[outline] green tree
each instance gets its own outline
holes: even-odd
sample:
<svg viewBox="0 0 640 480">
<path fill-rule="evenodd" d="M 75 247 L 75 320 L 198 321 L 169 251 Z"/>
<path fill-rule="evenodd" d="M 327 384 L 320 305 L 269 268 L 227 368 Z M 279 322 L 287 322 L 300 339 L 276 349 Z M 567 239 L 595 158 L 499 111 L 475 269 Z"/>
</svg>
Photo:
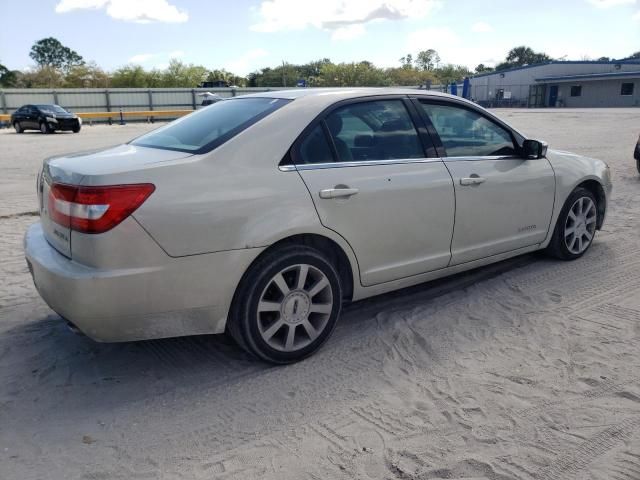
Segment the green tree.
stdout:
<svg viewBox="0 0 640 480">
<path fill-rule="evenodd" d="M 188 65 L 176 59 L 172 59 L 167 68 L 163 71 L 162 78 L 163 87 L 176 87 L 181 88 L 192 87 L 190 88 L 196 87 L 202 83 L 206 78 L 208 74 L 208 70 L 203 66 L 191 64 Z"/>
<path fill-rule="evenodd" d="M 536 52 L 528 46 L 519 46 L 511 49 L 507 54 L 506 61 L 501 63 L 496 66 L 496 70 L 503 70 L 516 67 L 546 62 L 553 60 L 547 54 Z"/>
<path fill-rule="evenodd" d="M 22 72 L 9 70 L 6 66 L 0 64 L 0 87 L 8 88 L 16 86 L 17 81 L 19 76 Z"/>
<path fill-rule="evenodd" d="M 413 58 L 412 54 L 407 54 L 399 59 L 399 60 L 401 64 L 402 68 L 409 69 L 413 68 Z"/>
<path fill-rule="evenodd" d="M 452 82 L 460 82 L 466 77 L 472 74 L 467 67 L 459 65 L 450 64 L 446 64 L 438 67 L 434 72 L 437 78 L 438 82 L 442 85 L 448 84 Z"/>
<path fill-rule="evenodd" d="M 486 73 L 494 71 L 494 69 L 493 67 L 485 66 L 485 65 L 481 63 L 475 69 L 475 73 L 477 74 Z"/>
<path fill-rule="evenodd" d="M 357 62 L 334 64 L 326 64 L 322 66 L 320 75 L 318 81 L 318 86 L 343 87 L 351 86 L 355 87 L 360 86 L 388 86 L 389 82 L 385 75 L 383 70 L 374 66 L 371 62 L 365 61 Z"/>
<path fill-rule="evenodd" d="M 419 86 L 434 82 L 436 78 L 433 72 L 415 69 L 397 68 L 389 68 L 384 71 L 386 81 L 385 83 L 396 86 Z"/>
<path fill-rule="evenodd" d="M 49 67 L 66 70 L 74 66 L 81 65 L 84 63 L 83 58 L 75 51 L 63 45 L 57 39 L 49 37 L 38 41 L 32 47 L 29 55 L 36 63 L 40 67 Z"/>
<path fill-rule="evenodd" d="M 111 78 L 111 86 L 115 88 L 142 88 L 149 87 L 148 74 L 141 65 L 127 65 L 114 71 Z"/>
<path fill-rule="evenodd" d="M 224 69 L 216 69 L 209 71 L 205 80 L 209 82 L 221 81 L 226 83 L 231 86 L 231 85 L 238 86 L 245 86 L 247 81 L 246 77 L 241 77 L 231 72 L 229 72 Z"/>
<path fill-rule="evenodd" d="M 91 62 L 86 64 L 73 66 L 68 70 L 64 76 L 64 87 L 69 88 L 108 88 L 110 84 L 110 76 L 93 62 Z"/>
<path fill-rule="evenodd" d="M 21 72 L 17 78 L 14 86 L 20 88 L 59 88 L 63 86 L 64 82 L 64 77 L 61 71 L 53 67 L 45 66 L 34 70 L 29 70 Z"/>
<path fill-rule="evenodd" d="M 427 50 L 421 51 L 417 54 L 416 63 L 418 68 L 424 71 L 432 71 L 437 65 L 441 60 L 437 52 L 433 49 L 429 49 Z"/>
</svg>

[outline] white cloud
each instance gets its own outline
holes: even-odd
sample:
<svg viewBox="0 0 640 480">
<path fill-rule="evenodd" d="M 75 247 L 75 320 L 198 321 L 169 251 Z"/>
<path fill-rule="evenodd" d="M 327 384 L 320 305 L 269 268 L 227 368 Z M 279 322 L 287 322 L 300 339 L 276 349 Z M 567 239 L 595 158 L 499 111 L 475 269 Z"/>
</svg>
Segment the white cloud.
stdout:
<svg viewBox="0 0 640 480">
<path fill-rule="evenodd" d="M 497 59 L 500 55 L 500 49 L 492 47 L 488 45 L 470 45 L 464 42 L 461 37 L 448 27 L 433 27 L 412 32 L 408 35 L 405 47 L 406 51 L 411 52 L 415 54 L 422 50 L 433 49 L 437 51 L 441 59 L 441 63 L 452 63 L 458 65 L 464 65 L 471 69 L 481 63 L 488 65 L 493 65 L 497 63 Z"/>
<path fill-rule="evenodd" d="M 609 8 L 617 6 L 626 5 L 632 5 L 636 3 L 636 0 L 586 0 L 591 4 L 599 8 Z"/>
<path fill-rule="evenodd" d="M 155 54 L 146 53 L 142 54 L 139 54 L 135 55 L 130 58 L 129 57 L 128 63 L 137 64 L 145 63 L 147 62 L 154 57 L 158 55 Z"/>
<path fill-rule="evenodd" d="M 638 22 L 640 22 L 640 11 L 637 12 L 637 13 L 633 15 L 632 19 Z"/>
<path fill-rule="evenodd" d="M 472 27 L 472 32 L 479 33 L 486 33 L 491 32 L 493 31 L 493 27 L 489 24 L 485 22 L 481 21 L 474 23 Z"/>
<path fill-rule="evenodd" d="M 311 27 L 334 31 L 333 39 L 338 40 L 350 39 L 364 34 L 364 25 L 372 21 L 389 20 L 417 19 L 422 18 L 440 5 L 440 0 L 329 0 L 308 2 L 299 0 L 263 0 L 258 9 L 259 21 L 250 27 L 252 31 L 265 32 L 274 32 L 292 30 L 301 30 Z"/>
<path fill-rule="evenodd" d="M 242 55 L 236 58 L 231 62 L 225 65 L 225 69 L 235 74 L 241 75 L 245 75 L 259 68 L 257 61 L 268 56 L 268 52 L 260 47 L 249 51 Z"/>
<path fill-rule="evenodd" d="M 177 59 L 184 56 L 186 54 L 180 50 L 170 52 L 166 53 L 162 52 L 158 53 L 144 53 L 135 55 L 128 59 L 128 63 L 133 64 L 150 64 L 152 60 L 155 60 L 153 67 L 162 69 L 168 67 L 167 59 Z"/>
<path fill-rule="evenodd" d="M 139 23 L 150 23 L 154 22 L 171 23 L 179 23 L 186 22 L 189 18 L 187 12 L 172 5 L 165 0 L 60 0 L 54 9 L 58 13 L 64 13 L 76 10 L 94 9 L 105 9 L 107 14 L 111 17 L 117 20 Z"/>
<path fill-rule="evenodd" d="M 331 38 L 336 41 L 347 40 L 351 40 L 364 35 L 365 33 L 365 26 L 358 24 L 354 24 L 342 27 L 341 27 L 333 31 Z"/>
</svg>

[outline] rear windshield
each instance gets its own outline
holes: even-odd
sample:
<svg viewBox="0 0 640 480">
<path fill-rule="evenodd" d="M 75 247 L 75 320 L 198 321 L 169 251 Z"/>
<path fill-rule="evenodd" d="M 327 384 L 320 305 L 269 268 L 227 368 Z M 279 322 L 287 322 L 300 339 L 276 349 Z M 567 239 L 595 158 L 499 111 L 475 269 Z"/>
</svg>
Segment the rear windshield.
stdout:
<svg viewBox="0 0 640 480">
<path fill-rule="evenodd" d="M 134 140 L 133 145 L 170 150 L 182 151 L 192 153 L 205 153 L 215 148 L 258 121 L 284 105 L 289 100 L 268 98 L 257 98 L 239 98 L 220 101 L 179 119 Z"/>
</svg>

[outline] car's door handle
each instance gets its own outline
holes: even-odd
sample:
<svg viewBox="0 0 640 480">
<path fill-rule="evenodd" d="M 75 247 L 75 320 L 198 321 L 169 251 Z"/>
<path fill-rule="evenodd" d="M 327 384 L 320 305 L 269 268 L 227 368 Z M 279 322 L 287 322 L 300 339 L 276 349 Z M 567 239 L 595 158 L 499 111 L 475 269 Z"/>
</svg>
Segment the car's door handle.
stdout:
<svg viewBox="0 0 640 480">
<path fill-rule="evenodd" d="M 332 188 L 330 189 L 324 189 L 319 192 L 320 198 L 324 199 L 328 199 L 346 197 L 350 197 L 357 194 L 360 190 L 356 188 Z"/>
<path fill-rule="evenodd" d="M 478 185 L 483 183 L 487 180 L 486 179 L 481 177 L 475 176 L 470 177 L 460 178 L 460 185 L 466 186 L 469 185 Z"/>
</svg>

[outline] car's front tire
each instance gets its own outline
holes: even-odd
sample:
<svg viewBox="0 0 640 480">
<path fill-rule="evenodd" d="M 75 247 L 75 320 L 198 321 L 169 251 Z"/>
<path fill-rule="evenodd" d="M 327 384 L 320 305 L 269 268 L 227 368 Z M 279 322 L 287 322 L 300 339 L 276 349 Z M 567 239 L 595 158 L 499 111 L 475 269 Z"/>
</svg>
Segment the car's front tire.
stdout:
<svg viewBox="0 0 640 480">
<path fill-rule="evenodd" d="M 17 122 L 14 122 L 13 126 L 16 132 L 16 133 L 20 134 L 24 132 L 24 130 L 21 125 L 20 122 L 16 121 Z"/>
<path fill-rule="evenodd" d="M 550 244 L 546 250 L 550 255 L 563 260 L 573 260 L 581 257 L 590 247 L 594 238 L 598 222 L 598 215 L 597 200 L 592 192 L 580 186 L 572 192 L 567 199 L 559 215 Z"/>
<path fill-rule="evenodd" d="M 277 248 L 267 253 L 250 268 L 243 278 L 236 294 L 228 324 L 228 331 L 240 346 L 257 357 L 272 363 L 283 364 L 299 361 L 317 351 L 332 333 L 341 311 L 342 289 L 339 277 L 334 266 L 321 252 L 309 247 L 292 245 Z"/>
<path fill-rule="evenodd" d="M 75 133 L 79 133 L 81 129 L 81 125 L 76 125 L 78 126 L 74 126 L 72 130 L 74 134 Z"/>
<path fill-rule="evenodd" d="M 39 128 L 42 134 L 48 134 L 52 132 L 52 131 L 49 126 L 46 122 L 40 122 Z"/>
</svg>

